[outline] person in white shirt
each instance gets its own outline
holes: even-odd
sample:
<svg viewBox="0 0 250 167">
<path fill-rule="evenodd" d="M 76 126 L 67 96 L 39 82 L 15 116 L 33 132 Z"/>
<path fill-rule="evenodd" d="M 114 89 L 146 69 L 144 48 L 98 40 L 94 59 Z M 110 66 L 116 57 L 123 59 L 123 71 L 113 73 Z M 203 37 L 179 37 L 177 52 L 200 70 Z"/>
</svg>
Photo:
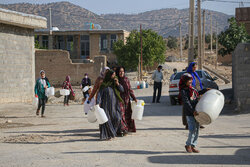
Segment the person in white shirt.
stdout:
<svg viewBox="0 0 250 167">
<path fill-rule="evenodd" d="M 161 92 L 162 90 L 162 85 L 163 75 L 161 69 L 162 71 L 162 67 L 160 64 L 157 69 L 158 70 L 155 70 L 154 74 L 153 72 L 152 78 L 154 81 L 154 88 L 153 99 L 152 103 L 155 103 L 155 99 L 157 103 L 160 103 Z M 157 101 L 156 98 L 156 91 L 158 90 Z"/>
</svg>

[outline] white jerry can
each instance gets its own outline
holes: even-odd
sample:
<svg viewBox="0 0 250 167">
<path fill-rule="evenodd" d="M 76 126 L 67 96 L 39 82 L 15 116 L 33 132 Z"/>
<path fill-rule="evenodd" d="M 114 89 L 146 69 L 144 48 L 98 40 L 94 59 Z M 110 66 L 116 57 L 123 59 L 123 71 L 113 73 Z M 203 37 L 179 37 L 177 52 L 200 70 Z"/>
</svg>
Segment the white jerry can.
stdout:
<svg viewBox="0 0 250 167">
<path fill-rule="evenodd" d="M 137 103 L 134 101 L 131 102 L 132 114 L 132 119 L 141 120 L 142 120 L 144 109 L 145 102 L 142 100 L 137 100 Z"/>
<path fill-rule="evenodd" d="M 108 119 L 104 110 L 102 108 L 101 109 L 99 105 L 95 105 L 94 108 L 95 113 L 97 120 L 99 124 L 103 124 L 107 122 L 108 120 Z"/>
<path fill-rule="evenodd" d="M 90 110 L 89 109 L 87 116 L 88 122 L 93 123 L 95 123 L 97 120 L 95 113 L 94 108 Z"/>
<path fill-rule="evenodd" d="M 45 95 L 48 97 L 53 96 L 55 95 L 55 91 L 54 87 L 49 87 L 51 88 L 47 88 L 45 91 Z"/>
<path fill-rule="evenodd" d="M 89 103 L 86 102 L 88 102 L 88 98 L 89 98 L 88 96 L 84 103 L 84 111 L 87 115 L 89 111 L 94 107 L 95 103 L 95 99 L 93 97 Z"/>
<path fill-rule="evenodd" d="M 61 95 L 65 96 L 70 95 L 70 91 L 66 89 L 61 89 L 60 91 L 60 95 Z"/>
<path fill-rule="evenodd" d="M 224 101 L 225 97 L 224 96 L 220 91 L 213 89 L 208 91 L 201 97 L 201 98 L 196 106 L 196 111 L 200 114 L 194 117 L 201 125 L 207 125 L 211 123 L 217 119 L 224 106 Z"/>
</svg>

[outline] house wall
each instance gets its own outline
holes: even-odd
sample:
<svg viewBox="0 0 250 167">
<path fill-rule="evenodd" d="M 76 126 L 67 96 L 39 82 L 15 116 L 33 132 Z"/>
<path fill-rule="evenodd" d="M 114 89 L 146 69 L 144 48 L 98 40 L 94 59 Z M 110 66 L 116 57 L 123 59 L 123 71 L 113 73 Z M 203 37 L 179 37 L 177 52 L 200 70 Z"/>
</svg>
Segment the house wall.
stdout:
<svg viewBox="0 0 250 167">
<path fill-rule="evenodd" d="M 239 112 L 240 111 L 244 111 L 248 110 L 249 112 L 250 104 L 250 44 L 238 44 L 238 45 L 233 54 L 233 67 L 232 69 L 233 81 L 234 101 Z"/>
<path fill-rule="evenodd" d="M 55 86 L 62 85 L 62 84 L 68 74 L 71 78 L 71 81 L 72 85 L 80 85 L 81 81 L 84 76 L 85 73 L 88 73 L 90 78 L 92 79 L 92 83 L 94 83 L 95 79 L 99 76 L 100 71 L 105 65 L 106 67 L 106 56 L 97 56 L 93 58 L 94 62 L 88 63 L 72 63 L 70 56 L 68 51 L 60 50 L 36 50 L 35 55 L 36 74 L 36 78 L 40 78 L 40 74 L 39 73 L 41 69 L 45 70 L 47 76 L 51 84 Z"/>
<path fill-rule="evenodd" d="M 1 73 L 0 82 L 0 95 L 1 93 L 0 103 L 13 102 L 31 102 L 33 96 L 34 76 L 34 43 L 33 30 L 0 23 L 0 75 Z"/>
</svg>

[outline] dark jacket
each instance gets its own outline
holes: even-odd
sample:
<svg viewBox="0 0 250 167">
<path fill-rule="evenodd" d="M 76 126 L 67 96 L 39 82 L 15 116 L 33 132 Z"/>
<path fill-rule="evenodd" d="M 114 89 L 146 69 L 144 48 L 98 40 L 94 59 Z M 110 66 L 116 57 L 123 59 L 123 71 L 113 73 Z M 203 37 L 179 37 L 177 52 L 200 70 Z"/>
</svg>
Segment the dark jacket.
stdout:
<svg viewBox="0 0 250 167">
<path fill-rule="evenodd" d="M 83 89 L 85 86 L 91 86 L 91 82 L 90 78 L 85 79 L 87 78 L 83 78 L 81 84 Z"/>
<path fill-rule="evenodd" d="M 194 116 L 193 114 L 195 110 L 195 108 L 198 102 L 198 98 L 196 94 L 195 93 L 191 99 L 190 94 L 190 90 L 187 88 L 183 88 L 185 89 L 181 89 L 181 93 L 183 108 L 183 110 L 186 116 Z M 202 90 L 197 93 L 200 95 L 204 94 L 207 90 L 205 89 Z"/>
</svg>

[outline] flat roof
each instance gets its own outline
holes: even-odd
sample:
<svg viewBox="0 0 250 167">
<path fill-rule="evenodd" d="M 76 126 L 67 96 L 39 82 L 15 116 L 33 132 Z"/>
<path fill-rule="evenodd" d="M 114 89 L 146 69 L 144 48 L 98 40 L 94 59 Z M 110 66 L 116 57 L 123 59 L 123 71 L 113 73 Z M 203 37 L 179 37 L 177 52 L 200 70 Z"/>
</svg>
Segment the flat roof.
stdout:
<svg viewBox="0 0 250 167">
<path fill-rule="evenodd" d="M 87 33 L 92 34 L 96 33 L 100 34 L 98 33 L 121 33 L 130 32 L 125 30 L 119 29 L 103 29 L 89 30 L 85 29 L 87 30 L 79 29 L 81 30 L 64 30 L 52 31 L 52 34 L 66 34 L 64 33 L 71 34 L 75 34 L 84 33 L 82 34 Z M 43 35 L 48 34 L 51 32 L 47 29 L 43 30 L 35 30 L 35 34 L 42 34 L 40 35 L 45 34 Z"/>
<path fill-rule="evenodd" d="M 28 14 L 14 11 L 0 8 L 0 23 L 8 24 L 21 27 L 29 28 L 33 29 L 40 28 L 47 28 L 47 19 L 44 17 Z"/>
</svg>

